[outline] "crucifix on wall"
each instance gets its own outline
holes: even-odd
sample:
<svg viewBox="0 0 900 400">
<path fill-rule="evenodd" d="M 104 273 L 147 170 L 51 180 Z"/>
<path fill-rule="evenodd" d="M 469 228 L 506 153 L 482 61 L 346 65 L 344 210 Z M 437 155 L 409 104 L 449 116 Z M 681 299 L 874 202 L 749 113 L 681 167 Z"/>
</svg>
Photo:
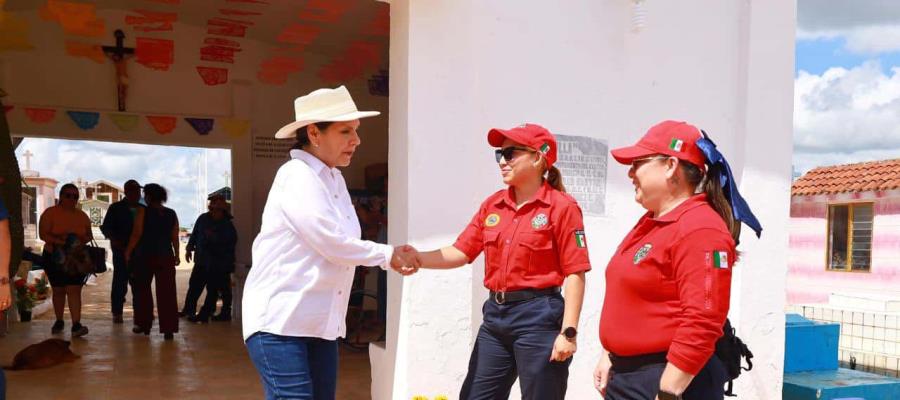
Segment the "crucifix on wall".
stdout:
<svg viewBox="0 0 900 400">
<path fill-rule="evenodd" d="M 122 30 L 117 30 L 113 33 L 116 40 L 116 46 L 102 46 L 103 51 L 107 57 L 111 59 L 115 67 L 117 91 L 118 111 L 126 111 L 126 103 L 128 79 L 126 60 L 134 55 L 134 48 L 125 48 L 123 43 L 125 35 Z"/>
</svg>

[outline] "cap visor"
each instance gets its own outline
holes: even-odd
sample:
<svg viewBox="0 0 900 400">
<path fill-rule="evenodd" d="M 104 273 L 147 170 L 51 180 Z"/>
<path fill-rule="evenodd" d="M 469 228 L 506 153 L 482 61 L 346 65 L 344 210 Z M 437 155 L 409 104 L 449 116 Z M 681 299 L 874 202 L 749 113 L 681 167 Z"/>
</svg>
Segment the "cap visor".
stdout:
<svg viewBox="0 0 900 400">
<path fill-rule="evenodd" d="M 636 145 L 632 146 L 624 147 L 611 150 L 612 156 L 621 164 L 629 165 L 635 159 L 659 153 Z"/>
<path fill-rule="evenodd" d="M 514 129 L 510 130 L 505 130 L 496 128 L 492 128 L 488 133 L 488 143 L 493 147 L 501 147 L 505 139 L 508 139 L 518 143 L 522 144 L 529 138 L 525 137 L 521 137 L 521 135 L 516 132 L 522 132 Z"/>
<path fill-rule="evenodd" d="M 301 128 L 312 123 L 325 122 L 345 122 L 380 115 L 381 113 L 377 111 L 358 111 L 356 112 L 330 117 L 326 117 L 315 119 L 309 119 L 291 122 L 280 129 L 276 132 L 275 137 L 281 139 L 296 138 L 296 131 Z"/>
</svg>

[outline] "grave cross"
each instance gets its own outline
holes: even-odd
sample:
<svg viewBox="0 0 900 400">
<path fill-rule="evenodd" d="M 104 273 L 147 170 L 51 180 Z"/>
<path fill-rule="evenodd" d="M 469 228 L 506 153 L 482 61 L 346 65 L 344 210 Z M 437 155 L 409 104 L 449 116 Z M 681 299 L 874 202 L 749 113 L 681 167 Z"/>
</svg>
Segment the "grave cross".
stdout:
<svg viewBox="0 0 900 400">
<path fill-rule="evenodd" d="M 116 46 L 102 46 L 103 51 L 107 57 L 113 61 L 115 68 L 117 89 L 118 111 L 126 111 L 126 103 L 128 80 L 126 60 L 134 55 L 134 48 L 125 48 L 123 43 L 125 35 L 122 30 L 117 30 L 113 33 L 116 40 Z"/>
</svg>

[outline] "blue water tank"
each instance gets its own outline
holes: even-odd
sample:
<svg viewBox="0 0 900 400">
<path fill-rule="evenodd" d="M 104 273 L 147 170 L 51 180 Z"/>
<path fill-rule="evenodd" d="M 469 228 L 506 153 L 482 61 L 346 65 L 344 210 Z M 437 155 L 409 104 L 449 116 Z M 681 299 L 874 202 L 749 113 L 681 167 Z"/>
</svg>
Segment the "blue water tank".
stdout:
<svg viewBox="0 0 900 400">
<path fill-rule="evenodd" d="M 840 332 L 840 324 L 815 322 L 796 314 L 786 314 L 785 350 L 784 373 L 816 371 L 832 371 L 838 369 L 838 348 Z"/>
</svg>

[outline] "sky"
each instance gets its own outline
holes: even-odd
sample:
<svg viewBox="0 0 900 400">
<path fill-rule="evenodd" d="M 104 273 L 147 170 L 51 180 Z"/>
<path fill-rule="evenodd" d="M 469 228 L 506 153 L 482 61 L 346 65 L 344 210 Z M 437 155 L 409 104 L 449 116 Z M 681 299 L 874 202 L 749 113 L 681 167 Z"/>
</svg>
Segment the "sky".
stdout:
<svg viewBox="0 0 900 400">
<path fill-rule="evenodd" d="M 794 166 L 796 172 L 803 173 L 817 166 L 822 166 L 896 158 L 900 158 L 900 0 L 799 0 L 796 42 L 796 57 L 794 113 Z"/>
<path fill-rule="evenodd" d="M 64 183 L 73 182 L 79 178 L 91 182 L 101 179 L 106 180 L 121 187 L 129 179 L 136 179 L 142 184 L 154 182 L 166 188 L 169 193 L 167 206 L 176 211 L 181 227 L 191 227 L 199 214 L 197 199 L 200 195 L 198 181 L 201 160 L 205 154 L 207 169 L 207 191 L 212 192 L 226 185 L 226 178 L 222 173 L 231 172 L 230 151 L 221 149 L 204 149 L 184 147 L 34 138 L 26 138 L 15 151 L 22 170 L 26 168 L 25 158 L 21 155 L 27 150 L 31 152 L 30 167 L 44 177 L 52 177 L 60 182 L 57 191 Z"/>
</svg>

